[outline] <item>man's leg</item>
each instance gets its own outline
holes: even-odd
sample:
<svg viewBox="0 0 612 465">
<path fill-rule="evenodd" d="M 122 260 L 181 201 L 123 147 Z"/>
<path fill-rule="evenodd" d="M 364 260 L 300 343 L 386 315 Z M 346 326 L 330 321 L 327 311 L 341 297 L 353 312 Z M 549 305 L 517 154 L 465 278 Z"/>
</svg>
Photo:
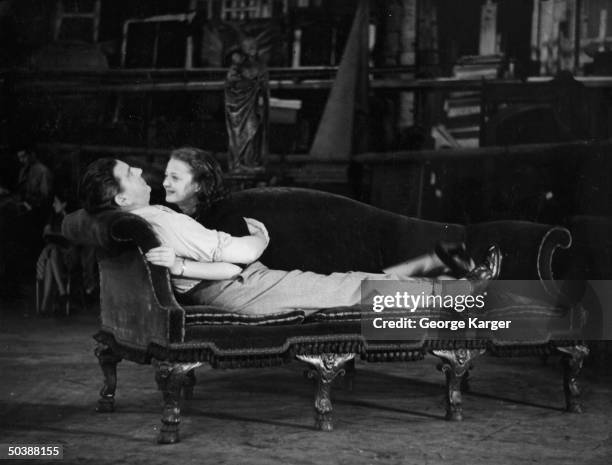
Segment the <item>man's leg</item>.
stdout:
<svg viewBox="0 0 612 465">
<path fill-rule="evenodd" d="M 311 313 L 323 308 L 350 306 L 358 305 L 368 297 L 362 295 L 362 282 L 367 280 L 380 281 L 398 281 L 397 276 L 359 272 L 335 273 L 326 275 L 298 270 L 288 271 L 272 270 L 257 262 L 244 269 L 237 279 L 217 282 L 200 286 L 190 293 L 189 300 L 195 304 L 203 303 L 247 314 L 269 314 L 294 311 L 300 309 Z M 448 281 L 426 278 L 409 278 L 402 280 L 404 289 L 414 295 L 471 295 L 485 288 L 487 280 L 496 278 L 499 273 L 500 265 L 499 251 L 497 248 L 484 263 L 472 271 L 473 276 L 467 275 L 468 279 Z"/>
</svg>

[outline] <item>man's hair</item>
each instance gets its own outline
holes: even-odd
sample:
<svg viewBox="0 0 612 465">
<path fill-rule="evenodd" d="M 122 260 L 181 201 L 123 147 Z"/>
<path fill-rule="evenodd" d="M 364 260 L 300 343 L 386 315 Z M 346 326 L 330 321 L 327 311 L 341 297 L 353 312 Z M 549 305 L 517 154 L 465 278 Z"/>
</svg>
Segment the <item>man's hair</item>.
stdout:
<svg viewBox="0 0 612 465">
<path fill-rule="evenodd" d="M 28 154 L 36 154 L 36 145 L 30 142 L 24 142 L 15 146 L 15 151 L 14 153 L 24 152 Z"/>
<path fill-rule="evenodd" d="M 114 175 L 114 169 L 118 161 L 113 158 L 100 158 L 91 163 L 87 168 L 81 180 L 79 188 L 79 197 L 84 209 L 91 213 L 107 209 L 113 209 L 118 207 L 114 199 L 121 189 L 120 184 Z"/>
</svg>

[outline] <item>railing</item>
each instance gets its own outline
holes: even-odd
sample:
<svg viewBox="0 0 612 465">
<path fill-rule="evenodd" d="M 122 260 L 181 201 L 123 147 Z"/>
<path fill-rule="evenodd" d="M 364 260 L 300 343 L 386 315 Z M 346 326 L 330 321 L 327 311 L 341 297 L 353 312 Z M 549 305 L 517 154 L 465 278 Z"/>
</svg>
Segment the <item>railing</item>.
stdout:
<svg viewBox="0 0 612 465">
<path fill-rule="evenodd" d="M 227 68 L 203 68 L 190 70 L 180 69 L 141 69 L 93 70 L 48 70 L 43 71 L 11 70 L 0 71 L 0 82 L 10 82 L 15 92 L 85 93 L 173 91 L 218 91 L 223 89 Z M 271 89 L 330 89 L 337 72 L 337 67 L 302 67 L 300 68 L 271 68 L 269 72 Z M 405 87 L 406 81 L 397 77 L 415 72 L 414 68 L 409 66 L 400 67 L 371 68 L 368 72 L 372 79 L 373 86 L 379 86 L 378 80 L 394 78 Z"/>
<path fill-rule="evenodd" d="M 74 143 L 103 143 L 149 147 L 176 145 L 179 141 L 199 145 L 203 143 L 213 150 L 222 150 L 225 134 L 223 115 L 209 113 L 201 121 L 189 120 L 197 103 L 197 111 L 220 105 L 226 72 L 226 68 L 202 68 L 189 70 L 179 69 L 64 70 L 34 71 L 20 69 L 0 70 L 3 107 L 0 111 L 9 126 L 14 122 L 17 127 L 27 121 L 28 127 L 34 127 L 33 120 L 44 133 L 32 136 L 35 140 Z M 525 82 L 517 80 L 463 80 L 447 78 L 429 79 L 413 79 L 413 67 L 391 67 L 368 69 L 370 96 L 398 102 L 397 93 L 406 91 L 415 93 L 414 123 L 426 129 L 445 123 L 444 101 L 453 91 L 481 91 L 480 110 L 480 128 L 484 128 L 488 119 L 504 104 L 549 103 L 554 93 L 549 78 L 534 78 Z M 299 117 L 309 125 L 297 150 L 279 148 L 277 153 L 306 153 L 325 104 L 326 94 L 333 84 L 338 67 L 305 67 L 301 68 L 271 68 L 269 85 L 275 97 L 301 99 L 304 103 Z M 606 121 L 612 118 L 612 104 L 596 95 L 609 110 L 596 119 L 603 121 L 599 129 L 591 131 L 595 139 L 610 137 L 612 133 L 612 124 Z M 612 88 L 612 77 L 576 78 L 588 91 L 603 90 L 605 95 L 611 95 L 607 90 Z M 167 101 L 179 101 L 187 110 L 166 116 Z M 84 109 L 78 102 L 85 94 L 92 97 L 82 103 L 92 103 L 89 115 L 77 114 Z M 44 118 L 53 117 L 53 111 L 59 112 L 53 126 L 45 123 Z M 166 131 L 163 135 L 173 140 L 158 140 L 156 130 Z M 129 115 L 123 105 L 133 100 Z M 89 134 L 97 140 L 86 140 L 82 134 Z M 369 118 L 384 118 L 388 116 L 380 114 Z M 100 111 L 99 119 L 93 116 Z"/>
<path fill-rule="evenodd" d="M 109 92 L 193 91 L 217 91 L 223 89 L 224 80 L 227 72 L 227 68 L 201 68 L 188 70 L 182 69 L 140 69 L 92 70 L 47 70 L 43 71 L 15 70 L 0 70 L 0 83 L 10 82 L 16 92 L 88 93 Z M 422 79 L 411 78 L 415 68 L 407 65 L 398 67 L 370 68 L 368 72 L 371 89 L 416 91 L 427 90 L 480 90 L 487 85 L 493 85 L 500 89 L 507 87 L 509 92 L 515 92 L 517 87 L 537 89 L 547 85 L 553 79 L 549 77 L 538 77 L 523 81 L 513 79 L 499 80 L 466 80 L 450 78 Z M 337 67 L 303 67 L 299 68 L 269 68 L 270 89 L 327 89 L 331 87 L 337 71 Z M 612 76 L 576 77 L 586 88 L 612 88 Z"/>
</svg>

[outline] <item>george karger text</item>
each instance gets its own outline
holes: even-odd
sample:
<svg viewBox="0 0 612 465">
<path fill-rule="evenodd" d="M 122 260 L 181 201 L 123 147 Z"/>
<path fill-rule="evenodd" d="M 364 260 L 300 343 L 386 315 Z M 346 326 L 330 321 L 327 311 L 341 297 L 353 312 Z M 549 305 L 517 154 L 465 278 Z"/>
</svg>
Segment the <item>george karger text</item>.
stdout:
<svg viewBox="0 0 612 465">
<path fill-rule="evenodd" d="M 373 318 L 373 327 L 377 329 L 414 329 L 418 328 L 427 329 L 445 329 L 450 330 L 467 329 L 489 329 L 493 331 L 500 329 L 508 329 L 511 324 L 511 320 L 482 320 L 476 317 L 471 317 L 467 319 L 467 325 L 465 320 L 440 320 L 430 319 L 429 317 L 411 318 L 406 317 L 387 319 L 381 317 Z"/>
</svg>

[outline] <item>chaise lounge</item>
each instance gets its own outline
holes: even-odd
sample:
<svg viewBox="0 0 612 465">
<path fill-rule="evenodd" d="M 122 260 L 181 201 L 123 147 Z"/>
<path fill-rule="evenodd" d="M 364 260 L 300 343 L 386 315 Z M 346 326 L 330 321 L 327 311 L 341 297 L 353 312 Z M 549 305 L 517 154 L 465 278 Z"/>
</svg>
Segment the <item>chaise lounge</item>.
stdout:
<svg viewBox="0 0 612 465">
<path fill-rule="evenodd" d="M 173 293 L 167 269 L 146 263 L 142 253 L 160 244 L 147 223 L 135 215 L 111 210 L 92 215 L 80 210 L 66 217 L 62 232 L 74 242 L 97 246 L 100 272 L 101 328 L 94 337 L 98 343 L 95 353 L 105 376 L 97 411 L 113 412 L 116 383 L 116 364 L 123 359 L 154 365 L 164 404 L 159 443 L 179 442 L 180 398 L 190 399 L 195 382 L 194 369 L 206 363 L 218 368 L 269 367 L 298 359 L 310 364 L 310 376 L 317 378 L 315 393 L 315 425 L 319 430 L 333 430 L 330 386 L 335 377 L 350 371 L 355 357 L 371 362 L 418 361 L 430 352 L 442 360 L 439 367 L 446 377 L 446 416 L 450 421 L 463 419 L 461 392 L 474 359 L 486 352 L 493 356 L 520 356 L 562 353 L 565 368 L 563 378 L 567 411 L 581 412 L 577 377 L 588 349 L 581 341 L 580 323 L 585 321 L 586 310 L 566 297 L 553 273 L 556 251 L 571 246 L 570 232 L 564 228 L 526 222 L 504 221 L 465 226 L 432 222 L 400 216 L 338 195 L 297 188 L 260 188 L 236 193 L 217 211 L 260 219 L 269 229 L 271 242 L 261 261 L 271 268 L 311 270 L 322 273 L 355 270 L 378 272 L 385 267 L 432 250 L 438 241 L 466 241 L 471 256 L 480 260 L 491 243 L 497 243 L 504 254 L 501 279 L 527 280 L 538 284 L 531 295 L 509 295 L 502 301 L 487 303 L 483 316 L 508 318 L 525 325 L 544 325 L 553 329 L 543 338 L 524 341 L 497 339 L 484 332 L 467 339 L 444 338 L 435 330 L 427 331 L 417 340 L 372 340 L 362 334 L 362 307 L 324 309 L 307 317 L 300 309 L 285 315 L 247 316 L 208 306 L 181 306 Z M 212 221 L 224 222 L 220 216 Z"/>
</svg>

